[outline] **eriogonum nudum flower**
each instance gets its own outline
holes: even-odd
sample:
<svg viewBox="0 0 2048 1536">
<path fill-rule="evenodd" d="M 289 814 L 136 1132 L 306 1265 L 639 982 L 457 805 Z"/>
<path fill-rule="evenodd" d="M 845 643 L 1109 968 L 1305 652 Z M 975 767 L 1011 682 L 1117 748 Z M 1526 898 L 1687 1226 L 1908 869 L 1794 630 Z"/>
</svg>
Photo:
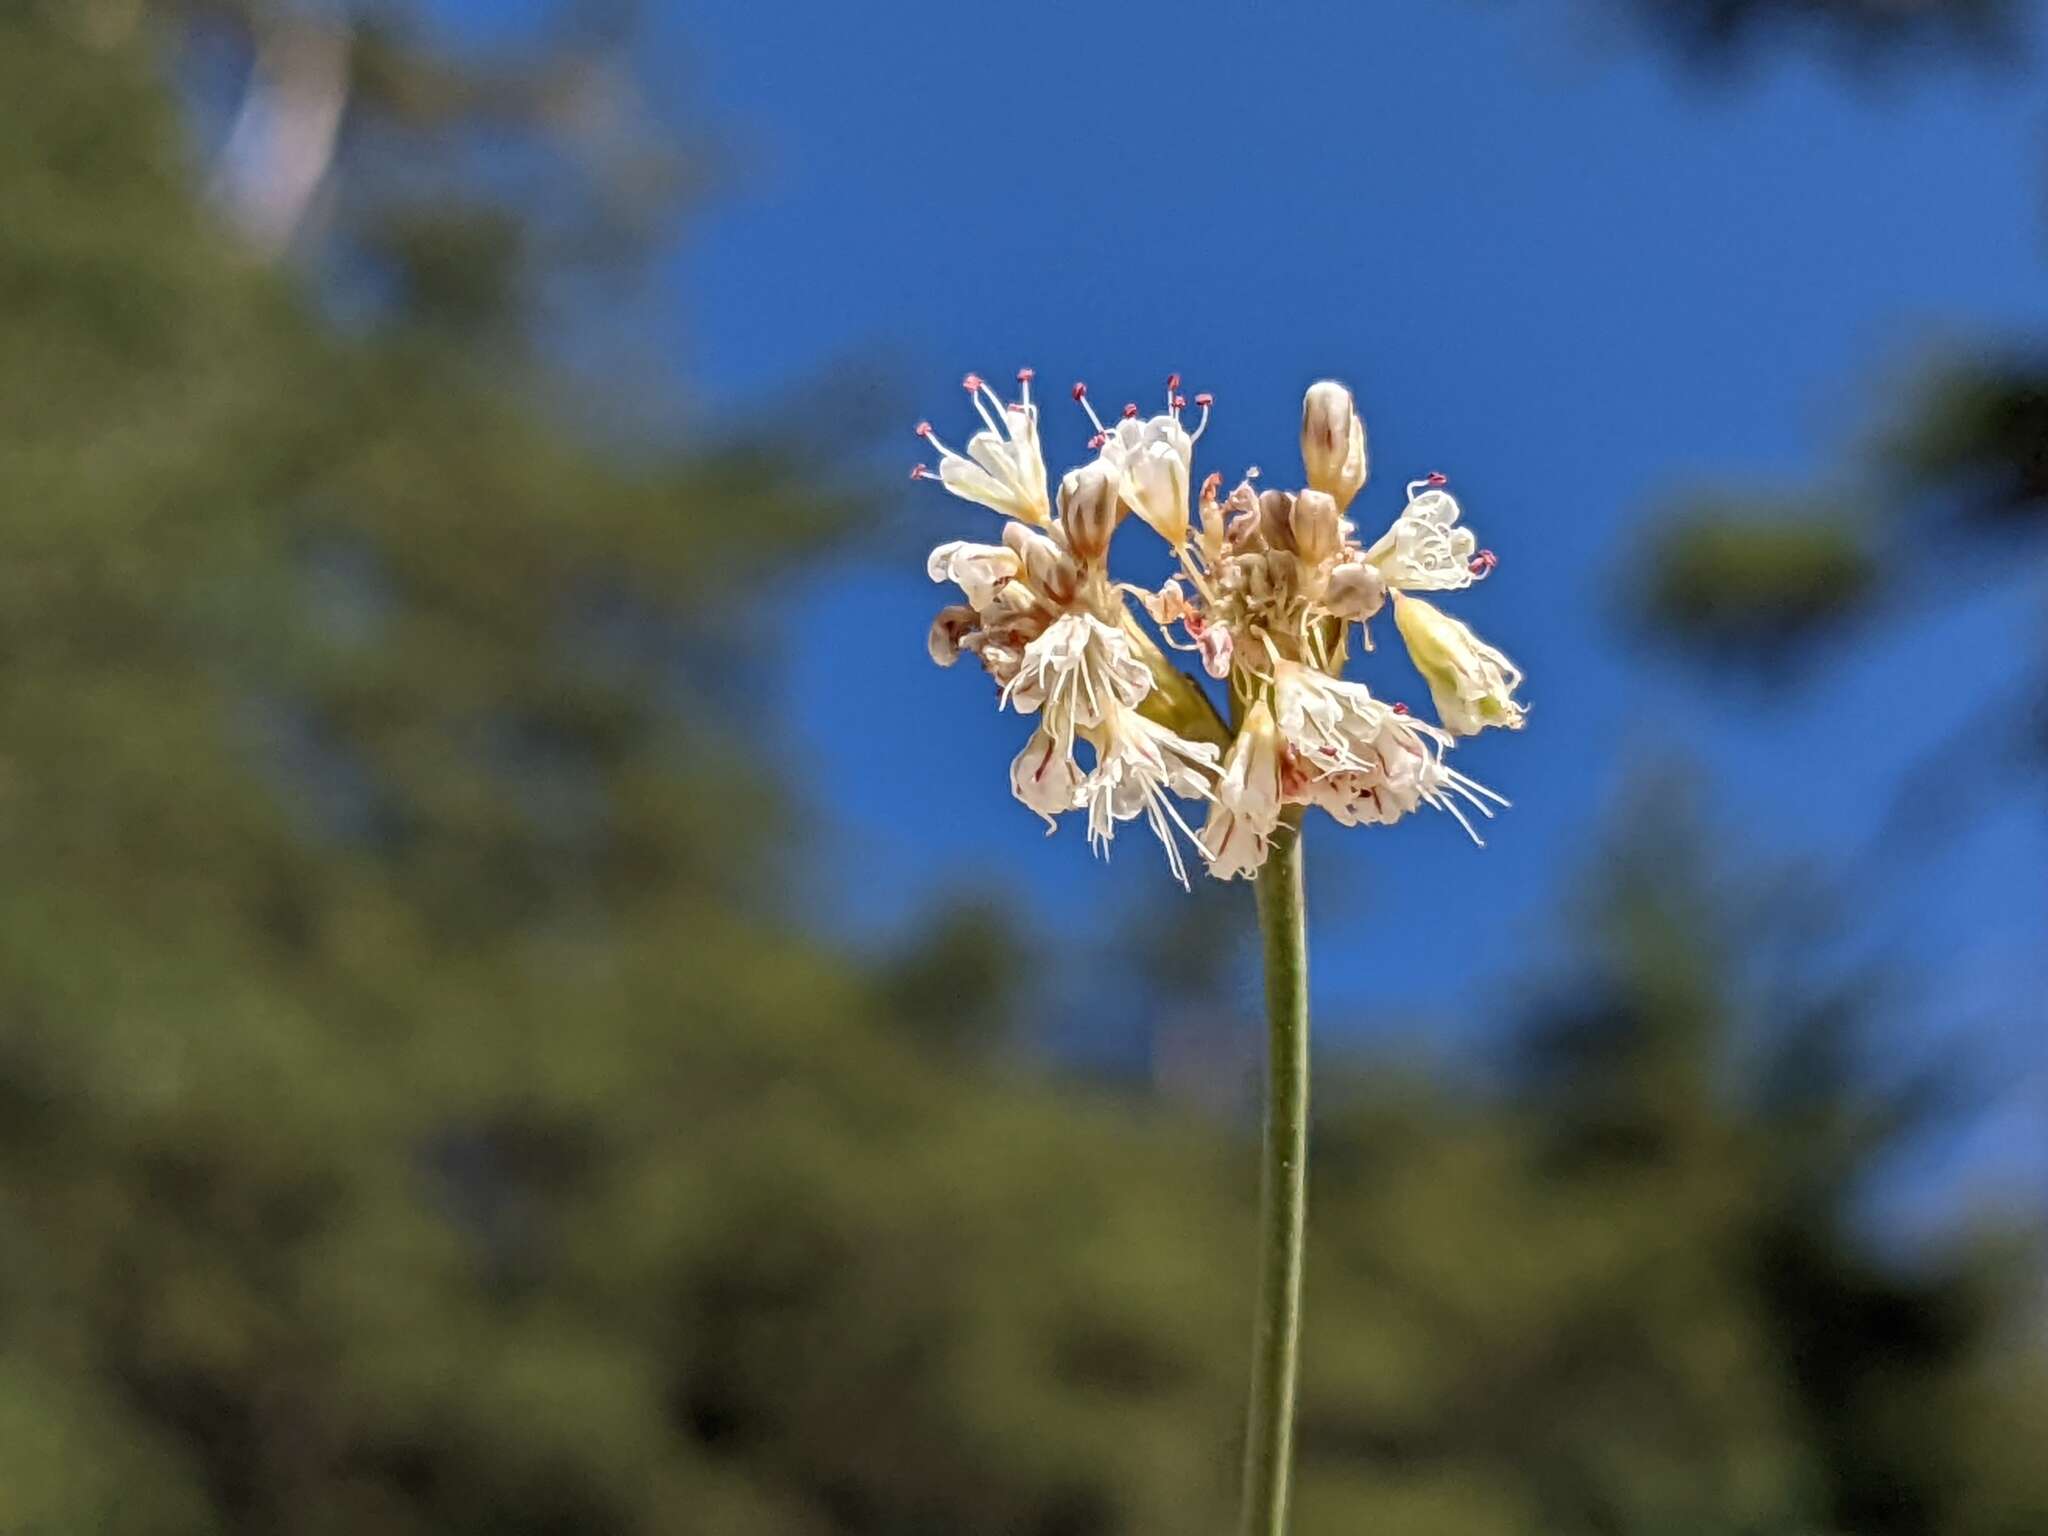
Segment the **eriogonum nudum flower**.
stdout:
<svg viewBox="0 0 2048 1536">
<path fill-rule="evenodd" d="M 1021 400 L 1006 406 L 978 376 L 969 374 L 963 382 L 985 426 L 969 438 L 964 456 L 945 446 L 926 423 L 919 430 L 942 455 L 937 476 L 950 492 L 1031 524 L 1043 524 L 1049 520 L 1045 466 L 1039 441 L 1037 409 L 1030 399 L 1028 371 L 1020 376 Z"/>
<path fill-rule="evenodd" d="M 1199 841 L 1213 876 L 1225 879 L 1255 874 L 1262 864 L 1283 808 L 1282 743 L 1268 703 L 1260 698 L 1252 703 L 1224 760 L 1212 807 Z"/>
<path fill-rule="evenodd" d="M 1194 449 L 1207 423 L 1211 397 L 1196 395 L 1202 419 L 1189 431 L 1177 375 L 1168 379 L 1166 411 L 1145 420 L 1132 404 L 1107 428 L 1077 384 L 1092 456 L 1064 474 L 1050 497 L 1027 369 L 1017 404 L 1005 404 L 974 374 L 965 381 L 984 424 L 959 455 L 921 427 L 943 456 L 935 475 L 953 493 L 1007 515 L 998 544 L 951 540 L 933 550 L 928 574 L 958 587 L 966 600 L 940 610 L 927 644 L 942 666 L 973 655 L 996 683 L 999 704 L 1036 718 L 1010 770 L 1014 796 L 1053 826 L 1066 811 L 1085 811 L 1090 843 L 1105 854 L 1119 824 L 1143 817 L 1185 883 L 1184 838 L 1219 879 L 1256 874 L 1277 838 L 1291 837 L 1303 808 L 1319 808 L 1345 825 L 1394 823 L 1424 805 L 1449 812 L 1470 833 L 1469 808 L 1488 816 L 1504 799 L 1448 766 L 1456 736 L 1523 724 L 1519 669 L 1465 626 L 1412 594 L 1466 588 L 1493 569 L 1437 474 L 1410 483 L 1404 510 L 1371 546 L 1360 544 L 1349 512 L 1368 475 L 1365 427 L 1349 390 L 1333 381 L 1315 384 L 1304 399 L 1301 442 L 1307 484 L 1295 490 L 1255 488 L 1252 471 L 1228 494 L 1212 473 L 1190 507 Z M 1369 622 L 1392 600 L 1396 625 L 1427 684 L 1443 724 L 1430 725 L 1343 676 L 1352 624 L 1370 650 Z M 1161 538 L 1172 570 L 1156 588 L 1111 579 L 1107 551 L 1129 513 Z M 1138 619 L 1142 610 L 1168 647 L 1193 654 L 1206 676 L 1226 682 L 1237 724 L 1228 728 L 1198 679 L 1176 667 Z M 1209 803 L 1198 835 L 1178 801 Z"/>
<path fill-rule="evenodd" d="M 1443 725 L 1454 734 L 1471 735 L 1490 725 L 1520 730 L 1524 720 L 1524 708 L 1511 697 L 1523 674 L 1502 652 L 1478 639 L 1468 626 L 1448 616 L 1421 599 L 1395 591 L 1395 623 L 1418 670 L 1424 675 Z"/>
</svg>

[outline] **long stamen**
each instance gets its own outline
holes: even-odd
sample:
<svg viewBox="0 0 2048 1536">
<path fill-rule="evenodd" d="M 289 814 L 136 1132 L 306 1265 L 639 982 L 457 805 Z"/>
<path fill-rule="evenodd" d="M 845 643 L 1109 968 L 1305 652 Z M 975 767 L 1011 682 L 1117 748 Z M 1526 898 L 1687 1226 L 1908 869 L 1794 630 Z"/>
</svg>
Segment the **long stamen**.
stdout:
<svg viewBox="0 0 2048 1536">
<path fill-rule="evenodd" d="M 1002 402 L 977 374 L 970 373 L 962 380 L 962 386 L 968 393 L 989 431 L 999 439 L 1004 435 L 999 423 Z M 991 416 L 982 399 L 983 393 L 996 403 L 998 416 Z"/>
<path fill-rule="evenodd" d="M 1107 439 L 1108 431 L 1097 414 L 1088 398 L 1087 387 L 1084 382 L 1077 381 L 1072 388 L 1072 397 L 1085 411 L 1098 434 L 1103 440 Z"/>
<path fill-rule="evenodd" d="M 938 439 L 930 422 L 924 421 L 918 424 L 915 430 L 915 434 L 930 443 L 941 454 L 942 458 L 959 458 L 963 457 Z"/>
<path fill-rule="evenodd" d="M 1190 441 L 1198 441 L 1207 427 L 1213 402 L 1213 395 L 1205 392 L 1195 396 L 1195 404 L 1200 407 L 1202 414 L 1199 424 L 1191 436 Z"/>
</svg>

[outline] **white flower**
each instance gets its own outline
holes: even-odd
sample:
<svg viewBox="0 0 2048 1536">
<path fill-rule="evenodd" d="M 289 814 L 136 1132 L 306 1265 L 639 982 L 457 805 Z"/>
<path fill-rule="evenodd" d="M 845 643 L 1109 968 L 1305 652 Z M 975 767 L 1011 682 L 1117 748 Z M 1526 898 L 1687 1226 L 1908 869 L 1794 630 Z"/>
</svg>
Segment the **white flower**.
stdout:
<svg viewBox="0 0 2048 1536">
<path fill-rule="evenodd" d="M 1309 777 L 1318 778 L 1342 771 L 1366 771 L 1372 766 L 1374 745 L 1394 715 L 1390 707 L 1374 699 L 1365 685 L 1346 682 L 1296 662 L 1281 660 L 1275 665 L 1274 714 L 1277 727 Z"/>
<path fill-rule="evenodd" d="M 1425 803 L 1451 814 L 1476 842 L 1481 842 L 1454 796 L 1491 818 L 1488 800 L 1505 806 L 1507 800 L 1445 764 L 1441 755 L 1454 741 L 1449 732 L 1413 719 L 1397 707 L 1375 701 L 1362 685 L 1347 683 L 1296 663 L 1281 661 L 1275 671 L 1275 720 L 1292 753 L 1303 781 L 1287 798 L 1319 807 L 1344 824 L 1393 823 Z"/>
<path fill-rule="evenodd" d="M 1414 663 L 1427 682 L 1440 720 L 1454 734 L 1473 735 L 1488 726 L 1521 729 L 1526 709 L 1511 697 L 1523 674 L 1504 653 L 1478 639 L 1471 629 L 1421 599 L 1395 592 L 1395 622 Z"/>
<path fill-rule="evenodd" d="M 1449 734 L 1390 709 L 1386 726 L 1363 751 L 1367 766 L 1334 773 L 1310 782 L 1304 798 L 1344 825 L 1392 824 L 1425 803 L 1452 815 L 1476 844 L 1484 844 L 1457 801 L 1461 799 L 1490 819 L 1494 813 L 1488 801 L 1505 806 L 1505 798 L 1448 766 L 1441 754 L 1452 743 Z"/>
<path fill-rule="evenodd" d="M 1120 422 L 1101 446 L 1101 458 L 1118 472 L 1123 502 L 1176 549 L 1187 542 L 1189 527 L 1189 501 L 1193 439 L 1172 411 L 1141 421 L 1131 417 Z"/>
<path fill-rule="evenodd" d="M 1413 486 L 1430 484 L 1417 481 L 1410 486 L 1411 497 L 1401 516 L 1363 558 L 1378 567 L 1390 588 L 1412 590 L 1452 590 L 1469 586 L 1476 577 L 1472 565 L 1477 540 L 1470 530 L 1455 526 L 1461 513 L 1457 502 L 1447 493 L 1432 486 L 1416 495 Z"/>
<path fill-rule="evenodd" d="M 1078 800 L 1088 811 L 1088 835 L 1095 852 L 1106 857 L 1117 823 L 1143 815 L 1165 849 L 1171 871 L 1184 887 L 1188 886 L 1185 864 L 1172 832 L 1176 829 L 1193 841 L 1197 837 L 1169 796 L 1210 798 L 1209 782 L 1216 772 L 1218 749 L 1212 744 L 1189 741 L 1131 709 L 1118 707 L 1110 710 L 1090 737 L 1096 751 L 1096 765 L 1080 788 Z"/>
<path fill-rule="evenodd" d="M 1063 615 L 1026 646 L 1021 664 L 1002 697 L 1022 714 L 1044 710 L 1046 724 L 1063 743 L 1070 743 L 1077 728 L 1095 728 L 1121 707 L 1136 707 L 1152 689 L 1151 673 L 1119 630 L 1083 612 Z"/>
<path fill-rule="evenodd" d="M 1224 761 L 1213 804 L 1199 840 L 1212 876 L 1222 879 L 1253 875 L 1262 866 L 1282 810 L 1281 741 L 1270 709 L 1264 700 L 1257 700 L 1248 711 Z"/>
<path fill-rule="evenodd" d="M 1044 526 L 1051 518 L 1046 469 L 1039 438 L 1037 408 L 1030 399 L 1031 369 L 1020 370 L 1021 401 L 1006 406 L 978 375 L 969 374 L 963 382 L 985 425 L 969 439 L 965 455 L 955 452 L 937 438 L 929 422 L 919 424 L 918 434 L 930 441 L 942 456 L 936 475 L 949 492 L 1030 524 Z M 928 477 L 932 471 L 920 464 L 912 476 Z"/>
<path fill-rule="evenodd" d="M 1010 778 L 1014 796 L 1046 821 L 1049 836 L 1056 828 L 1055 816 L 1077 807 L 1083 774 L 1071 754 L 1071 743 L 1063 744 L 1042 724 L 1031 736 L 1011 765 Z"/>
<path fill-rule="evenodd" d="M 988 610 L 996 592 L 1003 584 L 1019 575 L 1023 565 L 1017 553 L 1008 547 L 956 540 L 939 545 L 928 556 L 928 575 L 933 582 L 951 581 L 961 588 L 971 607 L 980 613 Z"/>
</svg>

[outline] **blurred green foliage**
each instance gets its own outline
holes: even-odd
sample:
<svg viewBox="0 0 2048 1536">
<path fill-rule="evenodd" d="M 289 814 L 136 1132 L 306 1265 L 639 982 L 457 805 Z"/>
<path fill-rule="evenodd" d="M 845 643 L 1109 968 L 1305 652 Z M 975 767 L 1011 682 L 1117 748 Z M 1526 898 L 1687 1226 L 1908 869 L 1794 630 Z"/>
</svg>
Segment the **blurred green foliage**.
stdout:
<svg viewBox="0 0 2048 1536">
<path fill-rule="evenodd" d="M 780 464 L 743 444 L 676 455 L 601 452 L 562 426 L 542 387 L 427 306 L 336 329 L 298 282 L 252 259 L 210 207 L 151 32 L 81 21 L 122 8 L 37 4 L 0 10 L 0 953 L 0 1531 L 114 1536 L 958 1532 L 1157 1536 L 1219 1526 L 1231 1502 L 1248 1318 L 1251 1159 L 1241 1129 L 1158 1100 L 1041 1078 L 991 1048 L 1014 1017 L 1015 931 L 972 906 L 891 962 L 853 961 L 800 932 L 780 909 L 790 809 L 747 747 L 746 659 L 773 653 L 744 595 L 843 513 L 824 467 Z M 2048 1517 L 2048 1395 L 2011 1251 L 1998 1241 L 1882 1266 L 1851 1229 L 1858 1181 L 1899 1128 L 1824 1051 L 1829 1011 L 1777 1044 L 1766 1096 L 1724 1086 L 1742 1015 L 1692 848 L 1630 833 L 1601 864 L 1587 950 L 1530 1036 L 1527 1070 L 1495 1095 L 1334 1075 L 1319 1130 L 1301 1532 L 2026 1536 Z"/>
<path fill-rule="evenodd" d="M 1783 662 L 1790 645 L 1818 634 L 1852 614 L 1869 595 L 1875 579 L 1875 560 L 1864 544 L 1864 528 L 1850 515 L 1819 513 L 1805 506 L 1764 507 L 1745 500 L 1691 505 L 1659 527 L 1646 558 L 1652 578 L 1642 598 L 1650 620 L 1715 653 L 1733 653 L 1765 665 Z"/>
<path fill-rule="evenodd" d="M 1636 12 L 1643 25 L 1660 33 L 1697 65 L 1724 67 L 1789 42 L 1817 42 L 1855 64 L 1925 64 L 1932 53 L 1947 52 L 1982 62 L 1995 60 L 2018 45 L 2024 34 L 2023 23 L 2035 0 L 1620 0 Z"/>
</svg>

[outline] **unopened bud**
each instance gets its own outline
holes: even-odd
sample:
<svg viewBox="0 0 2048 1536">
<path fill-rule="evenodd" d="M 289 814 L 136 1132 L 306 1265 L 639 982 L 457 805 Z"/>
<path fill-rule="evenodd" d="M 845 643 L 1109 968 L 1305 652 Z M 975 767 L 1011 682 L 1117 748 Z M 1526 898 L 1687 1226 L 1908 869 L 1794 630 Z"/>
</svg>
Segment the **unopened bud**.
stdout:
<svg viewBox="0 0 2048 1536">
<path fill-rule="evenodd" d="M 1294 548 L 1290 522 L 1294 497 L 1289 493 L 1277 490 L 1269 490 L 1259 494 L 1260 529 L 1269 547 L 1276 550 L 1290 551 Z"/>
<path fill-rule="evenodd" d="M 1350 391 L 1336 381 L 1322 381 L 1310 387 L 1304 398 L 1301 445 L 1309 486 L 1332 497 L 1340 511 L 1345 510 L 1367 479 L 1369 463 L 1365 428 Z"/>
<path fill-rule="evenodd" d="M 1329 575 L 1322 603 L 1329 612 L 1342 619 L 1363 621 L 1372 618 L 1384 606 L 1387 590 L 1384 577 L 1376 567 L 1359 561 L 1337 565 Z"/>
<path fill-rule="evenodd" d="M 1313 568 L 1338 553 L 1342 543 L 1341 517 L 1335 498 L 1320 490 L 1303 490 L 1294 499 L 1288 521 L 1294 547 L 1300 559 Z"/>
<path fill-rule="evenodd" d="M 1004 526 L 1002 537 L 1004 545 L 1016 553 L 1022 564 L 1025 580 L 1032 589 L 1058 607 L 1064 608 L 1073 600 L 1079 586 L 1079 571 L 1073 558 L 1052 539 L 1013 520 Z"/>
<path fill-rule="evenodd" d="M 1099 459 L 1067 473 L 1061 480 L 1058 498 L 1060 521 L 1070 552 L 1083 564 L 1093 564 L 1104 556 L 1116 526 L 1120 508 L 1118 477 Z"/>
</svg>

